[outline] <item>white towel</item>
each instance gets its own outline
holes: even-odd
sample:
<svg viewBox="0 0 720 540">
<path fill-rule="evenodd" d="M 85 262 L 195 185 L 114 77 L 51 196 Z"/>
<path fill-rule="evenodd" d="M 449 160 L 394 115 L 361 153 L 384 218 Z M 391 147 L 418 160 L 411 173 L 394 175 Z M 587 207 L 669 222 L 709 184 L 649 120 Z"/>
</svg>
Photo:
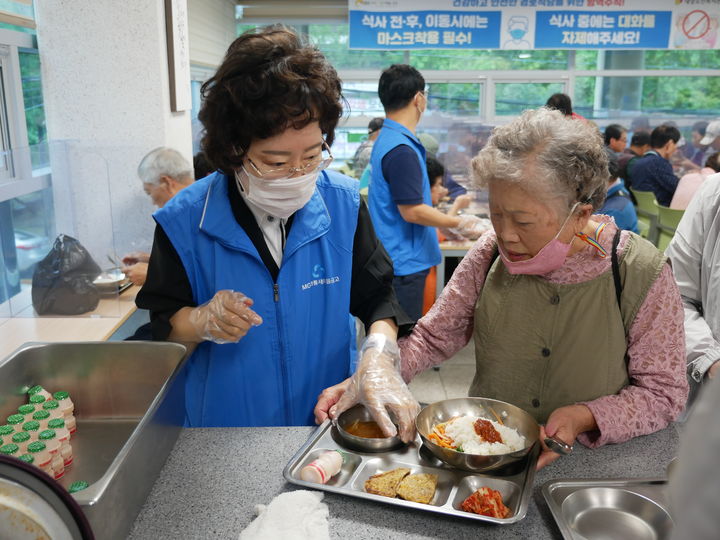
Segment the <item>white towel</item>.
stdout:
<svg viewBox="0 0 720 540">
<path fill-rule="evenodd" d="M 291 492 L 283 493 L 274 498 L 269 505 L 257 505 L 255 509 L 258 516 L 240 535 L 240 540 L 263 540 L 275 538 L 286 540 L 329 540 L 329 534 L 328 519 L 329 513 L 327 505 L 321 502 L 323 498 L 323 493 L 305 490 L 298 490 Z"/>
</svg>

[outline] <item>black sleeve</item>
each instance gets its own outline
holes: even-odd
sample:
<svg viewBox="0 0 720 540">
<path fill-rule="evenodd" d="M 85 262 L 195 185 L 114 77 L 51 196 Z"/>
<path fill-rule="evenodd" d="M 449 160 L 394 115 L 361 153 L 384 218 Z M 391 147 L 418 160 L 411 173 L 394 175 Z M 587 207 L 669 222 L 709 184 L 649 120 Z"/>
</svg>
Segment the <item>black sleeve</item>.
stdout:
<svg viewBox="0 0 720 540">
<path fill-rule="evenodd" d="M 149 263 L 146 281 L 136 298 L 136 305 L 140 308 L 150 310 L 152 335 L 154 340 L 166 340 L 172 329 L 169 319 L 180 309 L 187 306 L 196 307 L 194 300 L 191 286 L 180 257 L 161 226 L 157 225 L 155 230 L 153 246 Z"/>
<path fill-rule="evenodd" d="M 418 157 L 414 150 L 407 145 L 399 145 L 387 153 L 382 160 L 382 171 L 384 178 L 388 182 L 394 203 L 398 205 L 424 204 L 424 183 L 428 181 L 423 174 Z"/>
<path fill-rule="evenodd" d="M 357 227 L 355 232 L 352 265 L 352 279 L 350 295 L 350 310 L 352 314 L 362 320 L 367 330 L 372 323 L 378 320 L 387 318 L 394 319 L 399 328 L 399 336 L 408 335 L 415 323 L 408 317 L 400 306 L 393 288 L 393 279 L 394 275 L 392 261 L 375 233 L 367 206 L 361 199 L 358 215 Z"/>
</svg>

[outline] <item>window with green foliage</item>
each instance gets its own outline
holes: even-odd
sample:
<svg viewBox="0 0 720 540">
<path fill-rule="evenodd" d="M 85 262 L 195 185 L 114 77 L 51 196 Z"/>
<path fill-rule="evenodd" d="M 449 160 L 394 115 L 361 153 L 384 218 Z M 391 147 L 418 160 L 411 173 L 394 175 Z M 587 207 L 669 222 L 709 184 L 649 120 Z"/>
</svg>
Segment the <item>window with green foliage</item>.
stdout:
<svg viewBox="0 0 720 540">
<path fill-rule="evenodd" d="M 519 51 L 497 50 L 419 50 L 397 51 L 353 50 L 348 48 L 349 36 L 346 23 L 319 23 L 296 25 L 294 29 L 305 35 L 324 52 L 332 64 L 346 77 L 354 71 L 381 70 L 393 63 L 408 63 L 420 70 L 428 81 L 429 109 L 459 118 L 470 117 L 490 120 L 517 115 L 524 109 L 543 105 L 550 94 L 572 89 L 574 110 L 601 123 L 631 118 L 640 114 L 678 119 L 686 125 L 699 117 L 710 119 L 720 116 L 720 60 L 720 50 L 659 50 L 637 51 L 577 50 L 539 50 Z M 350 104 L 350 117 L 382 115 L 382 109 L 376 97 L 376 81 L 363 79 L 344 84 L 345 94 Z M 607 72 L 627 71 L 629 76 L 603 75 Z M 485 96 L 494 97 L 494 102 L 483 105 Z M 238 25 L 238 32 L 254 27 L 250 25 Z M 695 71 L 704 73 L 681 75 L 678 71 Z M 670 70 L 674 73 L 662 77 L 658 72 Z M 448 80 L 447 72 L 453 72 L 453 77 Z M 548 78 L 542 72 L 554 72 Z M 489 88 L 493 88 L 493 94 L 487 94 Z"/>
<path fill-rule="evenodd" d="M 19 57 L 26 124 L 33 168 L 45 166 L 49 164 L 49 157 L 46 146 L 47 140 L 47 132 L 41 82 L 40 60 L 37 52 L 29 52 L 19 51 Z"/>
<path fill-rule="evenodd" d="M 599 117 L 645 114 L 669 117 L 686 116 L 714 117 L 720 115 L 720 77 L 689 76 L 637 77 L 577 77 L 575 81 L 574 108 L 583 114 Z"/>
<path fill-rule="evenodd" d="M 482 85 L 475 83 L 430 83 L 427 85 L 428 111 L 439 111 L 451 115 L 475 116 L 481 114 L 480 110 Z"/>
<path fill-rule="evenodd" d="M 495 111 L 498 116 L 513 116 L 518 115 L 527 109 L 542 107 L 550 96 L 556 93 L 564 91 L 564 84 L 543 82 L 539 83 L 531 83 L 514 82 L 510 83 L 497 83 L 495 86 Z"/>
</svg>

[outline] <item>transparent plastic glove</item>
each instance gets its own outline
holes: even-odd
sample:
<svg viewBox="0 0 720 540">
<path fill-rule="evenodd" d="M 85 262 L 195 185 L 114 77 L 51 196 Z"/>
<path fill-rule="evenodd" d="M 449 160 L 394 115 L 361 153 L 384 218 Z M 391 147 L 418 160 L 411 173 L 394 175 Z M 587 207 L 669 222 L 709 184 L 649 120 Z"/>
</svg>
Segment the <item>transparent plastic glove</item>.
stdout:
<svg viewBox="0 0 720 540">
<path fill-rule="evenodd" d="M 420 410 L 420 406 L 411 393 L 400 374 L 400 358 L 397 343 L 383 334 L 373 333 L 366 338 L 362 346 L 358 366 L 350 381 L 347 389 L 340 399 L 330 410 L 330 415 L 334 420 L 344 411 L 359 403 L 367 408 L 386 436 L 395 436 L 398 432 L 390 417 L 389 412 L 393 414 L 399 428 L 399 436 L 405 443 L 415 438 L 415 419 Z"/>
<path fill-rule="evenodd" d="M 488 221 L 469 214 L 460 215 L 459 217 L 460 222 L 457 227 L 450 229 L 451 231 L 471 240 L 475 240 L 481 236 L 485 232 L 489 229 Z"/>
<path fill-rule="evenodd" d="M 251 310 L 252 300 L 241 293 L 230 290 L 221 290 L 209 301 L 191 310 L 189 320 L 199 339 L 221 344 L 238 342 L 252 326 L 256 326 L 262 323 L 261 317 Z"/>
</svg>

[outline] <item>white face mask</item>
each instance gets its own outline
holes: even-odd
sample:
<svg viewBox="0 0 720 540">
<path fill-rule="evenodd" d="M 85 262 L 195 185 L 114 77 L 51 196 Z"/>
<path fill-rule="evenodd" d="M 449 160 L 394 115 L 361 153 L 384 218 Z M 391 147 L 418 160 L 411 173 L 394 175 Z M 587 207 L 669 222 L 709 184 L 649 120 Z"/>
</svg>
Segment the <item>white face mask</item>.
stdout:
<svg viewBox="0 0 720 540">
<path fill-rule="evenodd" d="M 239 171 L 235 171 L 235 177 L 238 187 L 245 195 L 248 200 L 267 213 L 282 219 L 286 219 L 298 210 L 305 206 L 314 193 L 317 179 L 321 171 L 316 171 L 296 177 L 267 180 L 250 174 L 243 165 L 244 179 L 240 175 Z"/>
</svg>

